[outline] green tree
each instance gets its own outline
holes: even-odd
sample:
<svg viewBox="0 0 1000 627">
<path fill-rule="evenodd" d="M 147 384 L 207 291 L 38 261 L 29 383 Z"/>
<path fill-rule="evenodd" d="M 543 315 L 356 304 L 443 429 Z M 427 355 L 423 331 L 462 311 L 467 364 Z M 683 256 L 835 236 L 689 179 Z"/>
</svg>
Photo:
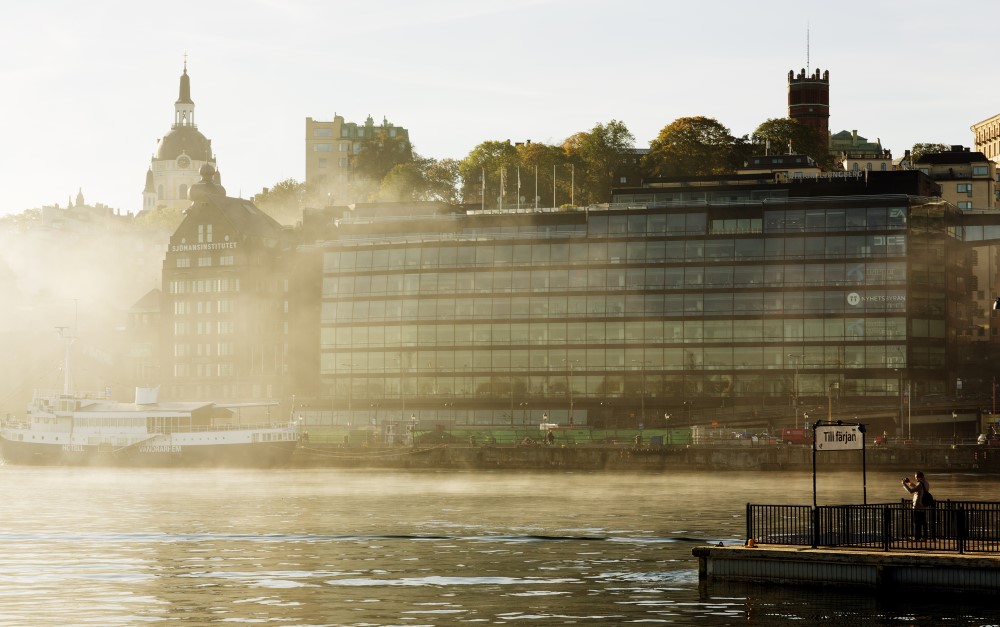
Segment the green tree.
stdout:
<svg viewBox="0 0 1000 627">
<path fill-rule="evenodd" d="M 416 156 L 413 161 L 395 166 L 382 180 L 378 195 L 378 200 L 390 202 L 417 201 L 438 201 L 452 203 L 457 202 L 458 161 L 448 159 L 439 161 L 433 159 Z"/>
<path fill-rule="evenodd" d="M 936 143 L 915 143 L 911 149 L 911 155 L 912 163 L 916 163 L 920 161 L 922 157 L 929 154 L 933 154 L 951 151 L 951 146 L 946 144 Z"/>
<path fill-rule="evenodd" d="M 391 136 L 387 128 L 368 127 L 373 135 L 361 144 L 360 152 L 353 157 L 353 165 L 355 173 L 372 181 L 379 182 L 397 165 L 411 162 L 414 158 L 411 145 L 402 135 Z"/>
<path fill-rule="evenodd" d="M 821 168 L 828 170 L 833 168 L 833 158 L 829 151 L 829 139 L 813 128 L 805 125 L 798 121 L 790 118 L 773 118 L 761 123 L 751 136 L 751 141 L 754 151 L 762 155 L 769 145 L 771 154 L 784 154 L 790 149 L 797 154 L 804 154 L 814 159 Z"/>
<path fill-rule="evenodd" d="M 613 120 L 606 124 L 597 124 L 590 131 L 577 133 L 566 140 L 563 145 L 566 155 L 576 167 L 579 184 L 578 204 L 585 204 L 607 202 L 611 197 L 611 188 L 615 173 L 620 169 L 633 152 L 635 138 L 622 121 Z"/>
<path fill-rule="evenodd" d="M 316 199 L 309 197 L 306 185 L 290 178 L 279 182 L 255 195 L 253 201 L 256 206 L 282 224 L 294 224 L 301 218 L 302 208 L 306 205 L 324 205 L 323 201 L 317 204 Z"/>
<path fill-rule="evenodd" d="M 523 182 L 521 195 L 525 197 L 527 205 L 534 206 L 537 189 L 539 206 L 555 207 L 558 198 L 569 201 L 569 176 L 566 167 L 568 160 L 562 147 L 541 143 L 527 143 L 516 147 L 521 166 L 521 173 Z M 561 183 L 564 191 L 554 190 L 553 181 Z M 565 176 L 561 175 L 560 171 L 566 172 Z"/>
<path fill-rule="evenodd" d="M 735 148 L 738 140 L 732 136 L 728 128 L 712 118 L 698 116 L 680 118 L 663 128 L 657 137 L 650 144 L 650 149 L 645 161 L 645 168 L 649 175 L 667 177 L 712 175 L 730 172 L 734 170 Z"/>
<path fill-rule="evenodd" d="M 459 164 L 459 172 L 463 181 L 462 194 L 463 203 L 481 203 L 487 207 L 498 207 L 501 196 L 505 205 L 515 197 L 511 195 L 511 177 L 519 163 L 517 149 L 508 141 L 486 141 L 475 147 Z M 516 179 L 513 188 L 516 194 Z"/>
</svg>

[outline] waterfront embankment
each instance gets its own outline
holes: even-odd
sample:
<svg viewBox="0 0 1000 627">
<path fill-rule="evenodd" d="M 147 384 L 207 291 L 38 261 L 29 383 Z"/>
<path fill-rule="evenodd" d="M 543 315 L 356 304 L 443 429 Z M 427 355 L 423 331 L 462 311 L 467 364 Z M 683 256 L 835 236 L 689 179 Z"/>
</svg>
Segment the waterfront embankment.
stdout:
<svg viewBox="0 0 1000 627">
<path fill-rule="evenodd" d="M 375 446 L 354 447 L 306 442 L 297 449 L 292 462 L 298 467 L 432 468 L 439 469 L 535 469 L 663 471 L 680 469 L 705 470 L 810 470 L 813 464 L 813 451 L 811 445 L 763 444 L 754 446 L 740 445 L 587 445 L 549 445 L 538 443 L 519 445 L 462 445 L 458 444 Z M 873 470 L 901 470 L 909 474 L 918 469 L 933 472 L 1000 472 L 1000 450 L 974 445 L 930 444 L 868 447 L 863 458 L 861 450 L 819 453 L 818 461 L 823 468 L 861 469 L 862 464 Z"/>
</svg>

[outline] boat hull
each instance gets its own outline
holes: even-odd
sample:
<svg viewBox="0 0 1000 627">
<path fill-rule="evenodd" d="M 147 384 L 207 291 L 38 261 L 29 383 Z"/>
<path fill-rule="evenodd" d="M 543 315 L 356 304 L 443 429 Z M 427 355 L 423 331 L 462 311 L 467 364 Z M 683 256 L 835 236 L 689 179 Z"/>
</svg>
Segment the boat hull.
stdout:
<svg viewBox="0 0 1000 627">
<path fill-rule="evenodd" d="M 0 437 L 0 449 L 5 463 L 17 465 L 113 466 L 150 467 L 279 467 L 289 464 L 298 442 L 293 441 L 178 445 L 166 450 L 150 450 L 134 449 L 123 451 L 107 451 L 98 446 L 81 446 L 69 447 L 57 444 L 16 441 Z"/>
</svg>

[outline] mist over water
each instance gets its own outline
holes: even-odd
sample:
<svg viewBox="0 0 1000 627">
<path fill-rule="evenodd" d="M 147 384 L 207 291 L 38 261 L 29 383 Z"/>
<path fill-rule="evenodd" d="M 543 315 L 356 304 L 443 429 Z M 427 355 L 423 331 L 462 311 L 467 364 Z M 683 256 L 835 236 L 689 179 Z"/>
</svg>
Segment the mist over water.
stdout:
<svg viewBox="0 0 1000 627">
<path fill-rule="evenodd" d="M 144 623 L 326 625 L 589 624 L 766 624 L 837 619 L 856 624 L 879 624 L 910 615 L 951 618 L 951 624 L 980 624 L 992 609 L 950 599 L 899 607 L 866 593 L 725 585 L 699 589 L 691 548 L 705 543 L 743 543 L 745 502 L 811 503 L 811 476 L 803 473 L 702 473 L 659 475 L 349 471 L 104 470 L 0 467 L 4 506 L 0 512 L 0 625 L 132 625 Z M 979 476 L 930 477 L 939 498 L 996 498 L 995 482 Z M 822 502 L 853 500 L 861 485 L 861 472 L 824 477 Z M 896 500 L 905 494 L 895 475 L 869 475 L 869 501 Z"/>
</svg>

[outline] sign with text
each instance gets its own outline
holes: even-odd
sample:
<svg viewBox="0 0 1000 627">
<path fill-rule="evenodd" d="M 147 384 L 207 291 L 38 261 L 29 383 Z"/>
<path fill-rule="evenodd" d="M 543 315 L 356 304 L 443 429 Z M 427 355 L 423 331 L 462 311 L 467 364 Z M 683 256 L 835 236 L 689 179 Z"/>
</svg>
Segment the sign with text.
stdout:
<svg viewBox="0 0 1000 627">
<path fill-rule="evenodd" d="M 858 425 L 828 425 L 815 427 L 815 446 L 817 450 L 863 450 L 863 435 Z"/>
</svg>

